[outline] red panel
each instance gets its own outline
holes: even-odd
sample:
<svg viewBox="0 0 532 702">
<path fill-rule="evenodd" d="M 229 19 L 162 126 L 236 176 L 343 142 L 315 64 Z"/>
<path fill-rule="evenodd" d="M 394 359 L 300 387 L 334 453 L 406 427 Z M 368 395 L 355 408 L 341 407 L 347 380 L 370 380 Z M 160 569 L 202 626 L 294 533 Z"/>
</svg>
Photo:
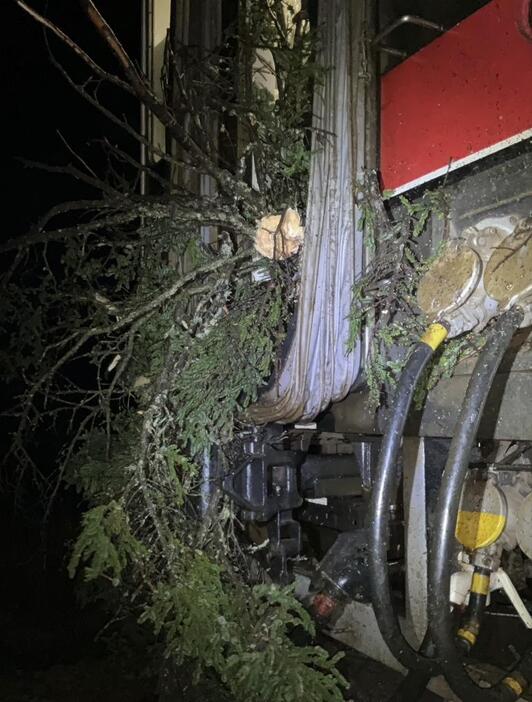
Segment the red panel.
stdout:
<svg viewBox="0 0 532 702">
<path fill-rule="evenodd" d="M 381 82 L 381 173 L 383 188 L 395 192 L 402 191 L 522 139 L 532 136 L 532 43 L 518 27 L 523 15 L 524 0 L 494 0 L 485 6 L 385 75 Z"/>
</svg>

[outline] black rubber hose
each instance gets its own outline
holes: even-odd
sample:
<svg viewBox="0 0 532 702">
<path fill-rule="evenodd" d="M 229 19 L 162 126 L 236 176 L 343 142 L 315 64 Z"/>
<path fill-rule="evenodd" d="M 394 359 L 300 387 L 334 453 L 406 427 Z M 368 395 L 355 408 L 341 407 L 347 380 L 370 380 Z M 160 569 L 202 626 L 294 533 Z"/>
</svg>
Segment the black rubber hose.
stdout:
<svg viewBox="0 0 532 702">
<path fill-rule="evenodd" d="M 388 702 L 419 702 L 425 692 L 427 686 L 433 676 L 432 671 L 418 670 L 410 670 L 404 678 Z M 420 648 L 420 652 L 430 658 L 435 656 L 435 651 L 434 646 L 427 633 L 425 636 Z"/>
<path fill-rule="evenodd" d="M 431 672 L 427 672 L 419 670 L 410 670 L 403 680 L 388 702 L 418 702 L 424 694 L 427 686 L 433 676 Z"/>
<path fill-rule="evenodd" d="M 479 688 L 464 670 L 462 659 L 456 646 L 449 600 L 452 556 L 455 543 L 455 531 L 463 483 L 469 466 L 470 456 L 488 395 L 501 360 L 523 318 L 523 312 L 518 308 L 512 308 L 497 320 L 475 365 L 458 420 L 443 475 L 435 514 L 429 562 L 429 622 L 431 638 L 435 645 L 439 662 L 450 686 L 459 697 L 470 702 L 506 702 L 517 699 L 519 695 L 514 693 L 519 684 L 512 686 L 512 676 L 490 688 Z"/>
<path fill-rule="evenodd" d="M 456 634 L 456 643 L 459 649 L 466 655 L 470 653 L 478 638 L 487 603 L 489 588 L 490 569 L 475 565 L 472 583 L 469 595 L 469 601 L 466 614 Z M 474 587 L 475 580 L 475 576 L 481 576 L 481 586 Z"/>
<path fill-rule="evenodd" d="M 387 560 L 389 533 L 389 508 L 397 486 L 398 471 L 397 466 L 404 428 L 417 384 L 437 346 L 421 341 L 414 347 L 399 380 L 395 395 L 392 413 L 385 433 L 382 440 L 375 479 L 372 489 L 368 514 L 369 518 L 368 530 L 369 542 L 369 575 L 372 604 L 377 622 L 384 640 L 392 653 L 401 664 L 410 669 L 437 673 L 436 662 L 427 658 L 411 647 L 402 634 L 393 604 Z M 443 339 L 446 333 L 444 329 Z"/>
</svg>

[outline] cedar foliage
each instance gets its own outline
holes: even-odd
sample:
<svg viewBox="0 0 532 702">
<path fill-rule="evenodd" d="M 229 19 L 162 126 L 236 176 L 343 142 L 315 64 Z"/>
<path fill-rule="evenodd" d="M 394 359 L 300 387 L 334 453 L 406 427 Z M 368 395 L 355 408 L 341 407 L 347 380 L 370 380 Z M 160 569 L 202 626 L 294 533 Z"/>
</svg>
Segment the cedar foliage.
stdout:
<svg viewBox="0 0 532 702">
<path fill-rule="evenodd" d="M 86 582 L 103 582 L 120 595 L 120 614 L 134 615 L 141 625 L 150 625 L 167 658 L 192 666 L 196 680 L 204 673 L 217 677 L 220 697 L 229 694 L 235 700 L 340 702 L 345 682 L 336 669 L 336 659 L 317 646 L 297 646 L 290 635 L 298 627 L 313 635 L 313 623 L 290 589 L 278 589 L 251 575 L 248 557 L 239 542 L 231 507 L 219 496 L 205 515 L 198 512 L 201 458 L 216 445 L 220 455 L 271 372 L 295 300 L 295 264 L 254 259 L 251 242 L 259 216 L 291 206 L 304 210 L 309 160 L 309 123 L 313 88 L 322 70 L 314 61 L 317 40 L 280 0 L 252 4 L 252 15 L 217 50 L 202 57 L 184 47 L 168 49 L 166 83 L 178 85 L 171 98 L 159 99 L 92 2 L 83 3 L 87 19 L 109 48 L 110 66 L 99 66 L 57 26 L 20 0 L 18 4 L 77 54 L 94 79 L 76 83 L 50 50 L 50 58 L 73 88 L 135 140 L 144 141 L 131 124 L 99 101 L 101 81 L 136 98 L 161 121 L 177 148 L 170 154 L 146 145 L 164 168 L 140 164 L 135 155 L 106 142 L 108 171 L 96 175 L 81 157 L 62 167 L 44 168 L 70 174 L 95 190 L 93 199 L 60 204 L 44 215 L 28 234 L 8 240 L 2 249 L 13 253 L 12 265 L 3 280 L 2 317 L 9 343 L 1 358 L 12 380 L 23 387 L 13 412 L 16 422 L 10 457 L 16 464 L 18 481 L 25 472 L 41 485 L 49 509 L 64 484 L 75 486 L 88 506 L 69 564 L 70 576 L 81 573 Z M 235 89 L 241 58 L 235 55 L 234 44 L 247 49 L 270 48 L 279 89 L 278 101 L 253 84 L 240 95 Z M 65 438 L 53 476 L 40 474 L 31 436 L 44 429 Z M 223 162 L 208 142 L 214 114 L 222 134 L 246 132 L 246 147 L 235 164 Z M 198 195 L 193 184 L 201 174 L 213 180 L 215 195 Z M 245 175 L 253 157 L 261 192 L 249 188 Z M 205 245 L 200 227 L 217 227 L 218 243 Z M 255 282 L 251 275 L 255 269 L 268 269 L 269 283 Z M 139 194 L 138 183 L 141 172 L 149 184 L 148 194 Z"/>
<path fill-rule="evenodd" d="M 349 322 L 350 326 L 349 345 L 352 349 L 363 334 L 367 334 L 367 352 L 364 367 L 370 405 L 375 408 L 387 402 L 389 393 L 394 387 L 407 357 L 406 351 L 414 345 L 429 322 L 417 305 L 416 292 L 420 280 L 438 254 L 438 247 L 432 256 L 423 256 L 422 238 L 435 220 L 442 225 L 444 242 L 448 236 L 448 203 L 443 189 L 428 190 L 417 200 L 412 201 L 400 195 L 393 214 L 381 195 L 375 173 L 368 173 L 358 188 L 359 201 L 369 259 L 364 271 L 353 286 Z M 450 377 L 459 361 L 478 352 L 484 341 L 484 334 L 470 332 L 448 341 L 434 356 L 416 390 L 414 401 L 418 409 L 422 407 L 427 394 L 441 378 Z"/>
</svg>

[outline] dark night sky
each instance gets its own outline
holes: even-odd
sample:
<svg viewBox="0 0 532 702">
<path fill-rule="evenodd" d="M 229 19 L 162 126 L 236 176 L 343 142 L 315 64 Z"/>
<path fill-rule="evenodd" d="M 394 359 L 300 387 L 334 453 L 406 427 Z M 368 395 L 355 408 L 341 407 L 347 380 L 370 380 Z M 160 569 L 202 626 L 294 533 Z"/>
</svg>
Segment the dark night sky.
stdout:
<svg viewBox="0 0 532 702">
<path fill-rule="evenodd" d="M 1 163 L 1 186 L 3 198 L 3 238 L 24 230 L 49 206 L 59 201 L 87 195 L 86 191 L 68 178 L 50 176 L 24 167 L 15 159 L 22 158 L 62 165 L 72 159 L 57 133 L 57 129 L 78 150 L 97 166 L 101 163 L 101 150 L 88 142 L 104 135 L 116 140 L 122 138 L 110 124 L 70 88 L 60 74 L 49 62 L 42 29 L 11 0 L 2 0 L 1 24 L 2 38 L 2 80 L 4 124 L 4 151 Z M 70 0 L 28 0 L 32 6 L 41 11 L 48 5 L 48 12 L 103 64 L 116 70 L 111 57 L 82 14 L 77 2 Z M 104 0 L 98 4 L 132 55 L 138 55 L 140 31 L 140 0 Z M 67 69 L 76 77 L 86 76 L 87 71 L 71 53 L 52 39 L 52 46 Z M 131 121 L 137 120 L 136 107 L 119 96 L 104 92 L 118 112 L 126 112 Z"/>
<path fill-rule="evenodd" d="M 49 61 L 42 29 L 11 0 L 0 0 L 2 110 L 4 117 L 1 166 L 2 216 L 2 236 L 5 240 L 24 231 L 51 206 L 61 201 L 95 196 L 94 192 L 68 177 L 52 175 L 26 167 L 18 160 L 23 158 L 55 165 L 65 165 L 73 159 L 57 134 L 58 129 L 65 138 L 100 173 L 105 162 L 101 149 L 94 141 L 104 136 L 135 153 L 137 148 L 103 117 L 73 91 Z M 5 481 L 5 474 L 0 483 L 0 571 L 0 624 L 4 633 L 0 646 L 0 674 L 4 665 L 8 665 L 14 648 L 11 641 L 10 622 L 19 621 L 22 628 L 28 622 L 44 631 L 51 622 L 64 629 L 76 628 L 76 608 L 72 585 L 66 577 L 65 566 L 70 540 L 79 528 L 79 497 L 66 494 L 59 500 L 45 538 L 42 533 L 42 508 L 37 494 L 32 495 L 31 481 L 27 481 L 22 502 L 15 506 L 13 485 Z M 48 7 L 49 14 L 102 65 L 116 71 L 112 58 L 74 0 L 26 0 L 41 13 Z M 140 0 L 101 0 L 98 5 L 132 55 L 138 57 L 140 33 Z M 138 106 L 115 92 L 102 90 L 102 97 L 116 112 L 125 114 L 134 125 L 138 118 Z M 74 78 L 81 79 L 87 76 L 87 70 L 71 53 L 52 39 L 54 52 Z M 0 445 L 3 450 L 9 439 L 3 426 Z M 49 470 L 45 451 L 42 470 Z M 55 449 L 52 439 L 48 448 L 51 456 Z M 2 262 L 2 270 L 10 263 L 7 256 Z M 1 393 L 5 405 L 7 397 L 5 388 Z M 42 655 L 56 655 L 42 649 Z"/>
<path fill-rule="evenodd" d="M 79 165 L 59 135 L 99 174 L 105 175 L 106 157 L 99 141 L 104 137 L 136 156 L 139 146 L 77 94 L 49 59 L 42 26 L 17 6 L 15 0 L 1 0 L 2 9 L 0 25 L 2 36 L 1 84 L 3 91 L 4 137 L 0 172 L 2 199 L 2 238 L 9 239 L 24 232 L 52 206 L 65 201 L 97 197 L 99 193 L 69 176 L 48 173 L 23 163 L 24 159 L 62 167 L 70 162 Z M 112 56 L 83 13 L 78 2 L 71 0 L 31 0 L 31 6 L 41 13 L 47 14 L 71 36 L 104 68 L 116 73 L 117 67 Z M 140 40 L 140 0 L 100 0 L 98 6 L 132 56 L 138 59 Z M 101 85 L 98 89 L 101 102 L 119 115 L 124 115 L 133 126 L 138 126 L 139 107 L 129 96 Z M 50 46 L 56 58 L 76 82 L 81 83 L 89 77 L 89 70 L 73 53 L 52 36 Z M 2 270 L 9 266 L 12 256 L 7 254 L 2 261 Z M 4 430 L 1 437 L 0 446 L 4 447 L 8 439 Z"/>
</svg>

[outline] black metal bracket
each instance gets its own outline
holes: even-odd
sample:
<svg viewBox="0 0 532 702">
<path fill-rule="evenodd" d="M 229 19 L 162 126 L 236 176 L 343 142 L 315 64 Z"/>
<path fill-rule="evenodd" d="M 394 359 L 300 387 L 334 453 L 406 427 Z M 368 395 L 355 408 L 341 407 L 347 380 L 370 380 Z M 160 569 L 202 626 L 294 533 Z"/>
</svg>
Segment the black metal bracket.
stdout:
<svg viewBox="0 0 532 702">
<path fill-rule="evenodd" d="M 436 31 L 442 34 L 445 30 L 443 26 L 415 15 L 405 14 L 392 22 L 379 33 L 375 37 L 372 44 L 380 51 L 386 52 L 406 59 L 408 53 L 388 46 L 382 45 L 382 41 L 398 28 L 406 24 L 411 24 Z"/>
</svg>

